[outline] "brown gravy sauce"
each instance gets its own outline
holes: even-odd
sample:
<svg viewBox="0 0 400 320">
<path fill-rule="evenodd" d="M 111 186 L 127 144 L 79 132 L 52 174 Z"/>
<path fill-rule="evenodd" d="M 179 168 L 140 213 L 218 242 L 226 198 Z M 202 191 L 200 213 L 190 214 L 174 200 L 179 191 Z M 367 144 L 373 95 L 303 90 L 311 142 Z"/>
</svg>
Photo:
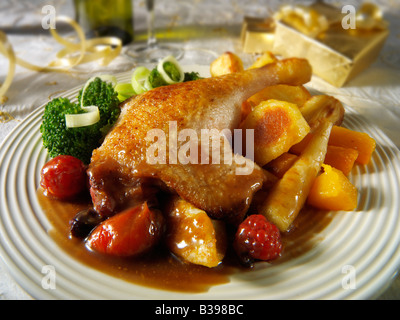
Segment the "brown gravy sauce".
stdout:
<svg viewBox="0 0 400 320">
<path fill-rule="evenodd" d="M 56 201 L 45 196 L 40 188 L 37 193 L 39 202 L 47 217 L 54 228 L 49 233 L 57 244 L 71 256 L 94 269 L 135 284 L 166 290 L 184 292 L 205 292 L 212 286 L 228 283 L 231 275 L 238 272 L 251 271 L 239 265 L 231 252 L 228 251 L 223 263 L 215 268 L 211 268 L 185 263 L 176 258 L 165 249 L 161 247 L 150 254 L 139 258 L 117 258 L 101 255 L 91 251 L 86 248 L 83 241 L 69 236 L 69 221 L 79 212 L 91 206 L 90 199 L 84 199 L 71 202 Z M 284 249 L 281 257 L 271 263 L 276 265 L 304 254 L 315 246 L 321 240 L 320 233 L 331 221 L 333 213 L 315 210 L 310 208 L 304 208 L 297 218 L 293 227 L 288 233 L 282 235 Z"/>
</svg>

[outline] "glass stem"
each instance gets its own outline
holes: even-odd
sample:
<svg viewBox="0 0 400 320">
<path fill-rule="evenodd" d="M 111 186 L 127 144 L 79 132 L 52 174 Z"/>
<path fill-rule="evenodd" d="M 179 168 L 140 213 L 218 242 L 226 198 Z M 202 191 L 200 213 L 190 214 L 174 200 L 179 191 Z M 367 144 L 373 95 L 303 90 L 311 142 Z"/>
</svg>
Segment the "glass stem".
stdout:
<svg viewBox="0 0 400 320">
<path fill-rule="evenodd" d="M 157 44 L 157 40 L 155 35 L 154 26 L 154 20 L 155 16 L 154 11 L 154 0 L 146 0 L 146 5 L 148 14 L 147 21 L 148 36 L 147 43 L 148 47 L 155 47 Z"/>
</svg>

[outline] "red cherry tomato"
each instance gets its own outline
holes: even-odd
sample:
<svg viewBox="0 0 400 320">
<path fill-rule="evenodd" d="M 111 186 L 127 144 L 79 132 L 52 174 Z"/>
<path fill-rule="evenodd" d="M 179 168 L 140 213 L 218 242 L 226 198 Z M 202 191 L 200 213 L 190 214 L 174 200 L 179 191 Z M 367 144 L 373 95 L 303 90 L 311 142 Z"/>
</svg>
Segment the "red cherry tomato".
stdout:
<svg viewBox="0 0 400 320">
<path fill-rule="evenodd" d="M 42 169 L 40 185 L 44 190 L 46 195 L 57 199 L 64 200 L 72 198 L 83 192 L 87 187 L 87 180 L 86 167 L 82 161 L 72 156 L 64 155 L 60 155 L 47 162 Z"/>
<path fill-rule="evenodd" d="M 135 207 L 127 209 L 109 218 L 98 225 L 90 234 L 87 240 L 86 245 L 93 250 L 104 254 L 116 256 L 137 256 L 149 250 L 159 242 L 164 229 L 164 220 L 160 211 L 151 209 L 147 206 L 147 202 Z"/>
</svg>

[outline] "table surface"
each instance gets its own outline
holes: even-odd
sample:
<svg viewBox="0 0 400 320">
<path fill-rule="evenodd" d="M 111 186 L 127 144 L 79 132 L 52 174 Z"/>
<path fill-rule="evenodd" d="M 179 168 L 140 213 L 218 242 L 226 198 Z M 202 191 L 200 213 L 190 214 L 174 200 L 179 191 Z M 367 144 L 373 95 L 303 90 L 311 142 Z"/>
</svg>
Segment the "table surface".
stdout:
<svg viewBox="0 0 400 320">
<path fill-rule="evenodd" d="M 269 1 L 267 7 L 264 0 L 199 0 L 195 1 L 175 0 L 157 0 L 156 5 L 156 28 L 158 36 L 167 38 L 184 49 L 184 55 L 180 63 L 207 65 L 220 54 L 226 51 L 236 52 L 243 60 L 246 66 L 256 59 L 253 55 L 243 53 L 239 35 L 244 16 L 266 17 L 279 8 L 279 1 Z M 376 62 L 342 88 L 335 88 L 315 76 L 310 83 L 310 87 L 336 97 L 346 104 L 350 105 L 368 120 L 378 125 L 396 145 L 400 148 L 400 136 L 398 126 L 400 119 L 400 16 L 400 2 L 393 0 L 374 1 L 379 5 L 390 24 L 390 35 Z M 8 100 L 0 106 L 0 143 L 4 140 L 8 133 L 31 112 L 48 101 L 52 95 L 74 87 L 83 85 L 90 76 L 100 73 L 114 73 L 132 70 L 137 64 L 122 53 L 106 67 L 101 67 L 95 62 L 85 64 L 81 73 L 62 74 L 58 73 L 39 73 L 17 66 L 14 80 L 6 95 Z M 38 65 L 45 65 L 54 59 L 55 54 L 61 47 L 49 34 L 48 30 L 42 30 L 41 23 L 43 6 L 49 4 L 49 0 L 2 0 L 0 4 L 0 30 L 5 31 L 17 56 Z M 0 299 L 32 299 L 9 275 L 4 265 L 0 264 Z M 144 1 L 134 0 L 134 20 L 135 38 L 137 42 L 146 40 L 146 16 Z M 74 17 L 74 8 L 71 0 L 54 0 L 50 3 L 56 8 L 57 14 Z M 395 277 L 392 283 L 378 299 L 400 299 L 400 277 Z M 4 81 L 8 68 L 8 61 L 0 55 L 0 82 Z M 361 1 L 347 1 L 326 1 L 336 5 L 347 4 L 359 5 Z M 13 116 L 10 121 L 6 121 L 4 114 Z M 296 1 L 307 5 L 313 1 Z"/>
</svg>

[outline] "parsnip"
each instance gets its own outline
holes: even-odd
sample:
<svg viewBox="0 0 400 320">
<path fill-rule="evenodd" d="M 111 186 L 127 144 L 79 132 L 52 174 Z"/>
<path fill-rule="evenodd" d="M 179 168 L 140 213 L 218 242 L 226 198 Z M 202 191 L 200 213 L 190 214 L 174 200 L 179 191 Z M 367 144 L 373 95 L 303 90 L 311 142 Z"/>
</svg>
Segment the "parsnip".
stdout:
<svg viewBox="0 0 400 320">
<path fill-rule="evenodd" d="M 254 157 L 255 161 L 259 166 L 263 166 L 272 160 L 275 159 L 288 150 L 295 144 L 299 143 L 309 132 L 310 128 L 296 105 L 292 103 L 272 99 L 262 102 L 253 109 L 242 124 L 242 129 L 254 129 Z"/>
<path fill-rule="evenodd" d="M 335 98 L 331 96 L 325 95 L 317 95 L 312 97 L 301 106 L 300 110 L 304 118 L 310 126 L 312 131 L 318 126 L 320 122 L 326 119 L 331 122 L 335 125 L 340 125 L 343 120 L 345 111 L 343 106 L 341 102 Z"/>
<path fill-rule="evenodd" d="M 262 214 L 279 228 L 283 232 L 288 230 L 297 216 L 304 204 L 314 181 L 320 170 L 326 154 L 327 146 L 332 126 L 332 123 L 327 121 L 321 121 L 308 145 L 295 163 L 273 187 L 267 197 L 257 211 Z"/>
<path fill-rule="evenodd" d="M 263 101 L 271 99 L 288 102 L 296 104 L 300 108 L 302 108 L 304 104 L 312 98 L 310 93 L 303 85 L 297 86 L 287 85 L 281 84 L 279 85 L 269 86 L 265 88 L 248 99 L 247 101 L 253 108 Z"/>
</svg>

